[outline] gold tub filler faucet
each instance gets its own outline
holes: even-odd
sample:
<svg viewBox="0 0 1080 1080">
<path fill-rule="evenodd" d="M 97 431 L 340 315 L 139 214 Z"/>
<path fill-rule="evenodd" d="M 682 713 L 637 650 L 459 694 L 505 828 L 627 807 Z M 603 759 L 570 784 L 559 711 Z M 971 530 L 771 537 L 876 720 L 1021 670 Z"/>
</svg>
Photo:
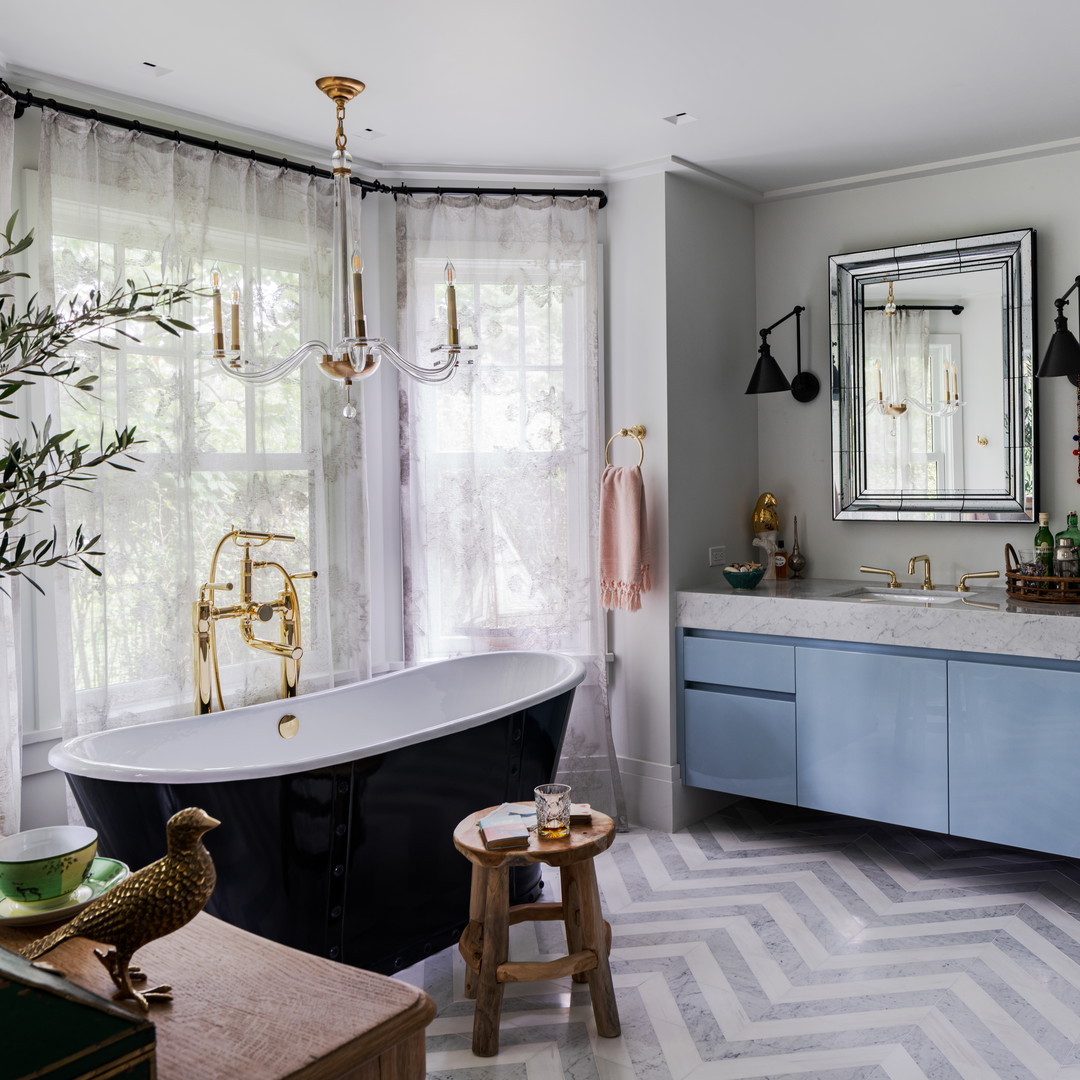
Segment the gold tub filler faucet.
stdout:
<svg viewBox="0 0 1080 1080">
<path fill-rule="evenodd" d="M 251 648 L 278 656 L 281 661 L 281 698 L 296 697 L 301 658 L 303 654 L 300 615 L 295 580 L 317 578 L 316 570 L 291 574 L 278 562 L 267 560 L 253 561 L 251 551 L 272 542 L 295 542 L 292 535 L 238 529 L 234 528 L 218 542 L 211 562 L 209 580 L 201 586 L 192 612 L 195 688 L 195 714 L 204 714 L 213 711 L 213 694 L 217 696 L 218 708 L 224 710 L 216 643 L 216 623 L 223 619 L 238 619 L 242 638 Z M 218 562 L 224 547 L 230 541 L 242 549 L 240 573 L 240 594 L 238 603 L 221 607 L 215 605 L 213 595 L 217 591 L 232 591 L 233 582 L 218 580 Z M 259 603 L 253 599 L 253 571 L 262 569 L 274 570 L 281 576 L 282 588 L 276 599 Z M 257 636 L 254 630 L 255 622 L 268 622 L 278 616 L 279 632 L 277 641 Z"/>
</svg>

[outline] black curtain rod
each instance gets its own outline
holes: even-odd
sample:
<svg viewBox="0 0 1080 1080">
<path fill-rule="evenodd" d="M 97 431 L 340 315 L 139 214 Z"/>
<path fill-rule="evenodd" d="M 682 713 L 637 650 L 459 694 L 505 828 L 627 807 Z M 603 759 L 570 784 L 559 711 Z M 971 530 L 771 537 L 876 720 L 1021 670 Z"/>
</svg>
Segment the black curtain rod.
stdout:
<svg viewBox="0 0 1080 1080">
<path fill-rule="evenodd" d="M 261 163 L 322 178 L 333 178 L 330 171 L 311 164 L 296 163 L 284 157 L 276 158 L 252 149 L 246 149 L 174 130 L 167 129 L 124 118 L 101 113 L 96 110 L 40 97 L 28 91 L 16 91 L 0 78 L 0 91 L 16 101 L 14 119 L 20 118 L 28 107 L 48 108 L 61 113 L 104 123 L 108 125 L 255 161 Z M 386 193 L 394 195 L 427 194 L 518 195 L 564 197 L 598 197 L 600 209 L 607 204 L 606 192 L 592 189 L 499 189 L 435 187 L 413 187 L 403 184 L 391 187 L 381 182 L 368 180 L 353 176 L 350 181 L 361 188 L 363 197 L 369 192 Z"/>
<path fill-rule="evenodd" d="M 941 310 L 950 311 L 957 316 L 962 313 L 964 309 L 963 305 L 899 305 L 895 305 L 896 310 Z M 870 311 L 885 310 L 885 305 L 865 306 L 863 311 Z"/>
<path fill-rule="evenodd" d="M 427 187 L 409 186 L 403 184 L 389 189 L 392 194 L 468 194 L 477 196 L 488 195 L 510 195 L 576 197 L 598 197 L 598 208 L 605 208 L 607 201 L 606 193 L 601 190 L 591 189 L 566 189 L 522 188 L 514 187 L 501 189 L 465 188 L 438 186 Z"/>
</svg>

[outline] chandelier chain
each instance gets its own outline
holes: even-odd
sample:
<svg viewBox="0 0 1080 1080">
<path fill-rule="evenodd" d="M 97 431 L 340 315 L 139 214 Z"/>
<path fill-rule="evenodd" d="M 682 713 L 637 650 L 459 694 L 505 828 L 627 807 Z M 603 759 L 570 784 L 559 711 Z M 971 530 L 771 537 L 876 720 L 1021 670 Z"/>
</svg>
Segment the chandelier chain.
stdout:
<svg viewBox="0 0 1080 1080">
<path fill-rule="evenodd" d="M 338 99 L 336 105 L 337 129 L 335 139 L 335 149 L 344 152 L 346 148 L 347 138 L 344 130 L 345 108 L 344 100 Z"/>
</svg>

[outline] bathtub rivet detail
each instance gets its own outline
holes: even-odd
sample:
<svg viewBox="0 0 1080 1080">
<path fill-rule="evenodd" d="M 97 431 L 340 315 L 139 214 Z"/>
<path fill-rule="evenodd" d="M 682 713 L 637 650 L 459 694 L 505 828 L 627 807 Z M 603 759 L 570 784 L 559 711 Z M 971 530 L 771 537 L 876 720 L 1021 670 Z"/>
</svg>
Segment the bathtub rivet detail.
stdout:
<svg viewBox="0 0 1080 1080">
<path fill-rule="evenodd" d="M 347 793 L 349 789 L 349 785 L 347 781 L 339 781 L 338 786 L 338 792 L 342 794 Z"/>
<path fill-rule="evenodd" d="M 279 720 L 277 725 L 279 734 L 282 738 L 289 739 L 295 736 L 299 730 L 299 720 L 294 714 L 284 714 Z"/>
<path fill-rule="evenodd" d="M 330 918 L 336 919 L 341 918 L 343 908 L 339 905 L 335 905 L 330 911 Z"/>
<path fill-rule="evenodd" d="M 333 959 L 337 959 L 340 955 L 340 948 L 337 946 L 332 946 L 328 951 L 329 958 Z"/>
<path fill-rule="evenodd" d="M 333 867 L 333 873 L 335 877 L 341 877 L 345 872 L 345 866 L 342 864 L 338 864 Z"/>
<path fill-rule="evenodd" d="M 347 826 L 344 824 L 338 824 L 335 828 L 335 834 L 338 836 L 344 836 L 347 831 Z"/>
</svg>

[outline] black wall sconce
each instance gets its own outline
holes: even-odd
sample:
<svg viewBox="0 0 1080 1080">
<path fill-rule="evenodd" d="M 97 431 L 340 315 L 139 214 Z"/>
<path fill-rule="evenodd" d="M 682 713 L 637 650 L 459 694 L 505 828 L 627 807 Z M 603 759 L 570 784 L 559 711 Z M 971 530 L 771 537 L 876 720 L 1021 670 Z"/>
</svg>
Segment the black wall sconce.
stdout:
<svg viewBox="0 0 1080 1080">
<path fill-rule="evenodd" d="M 1071 293 L 1080 286 L 1080 275 L 1062 297 L 1055 300 L 1057 315 L 1055 319 L 1055 331 L 1051 337 L 1047 350 L 1037 373 L 1037 377 L 1067 376 L 1074 385 L 1080 385 L 1080 343 L 1068 328 L 1066 317 L 1063 310 Z"/>
<path fill-rule="evenodd" d="M 805 403 L 813 400 L 818 395 L 820 387 L 819 380 L 811 372 L 803 372 L 801 366 L 801 314 L 806 308 L 797 304 L 791 311 L 769 327 L 760 330 L 761 342 L 757 363 L 745 394 L 767 393 L 790 390 L 796 400 Z M 772 355 L 767 339 L 770 332 L 793 315 L 796 320 L 797 372 L 793 380 L 789 381 Z"/>
</svg>

